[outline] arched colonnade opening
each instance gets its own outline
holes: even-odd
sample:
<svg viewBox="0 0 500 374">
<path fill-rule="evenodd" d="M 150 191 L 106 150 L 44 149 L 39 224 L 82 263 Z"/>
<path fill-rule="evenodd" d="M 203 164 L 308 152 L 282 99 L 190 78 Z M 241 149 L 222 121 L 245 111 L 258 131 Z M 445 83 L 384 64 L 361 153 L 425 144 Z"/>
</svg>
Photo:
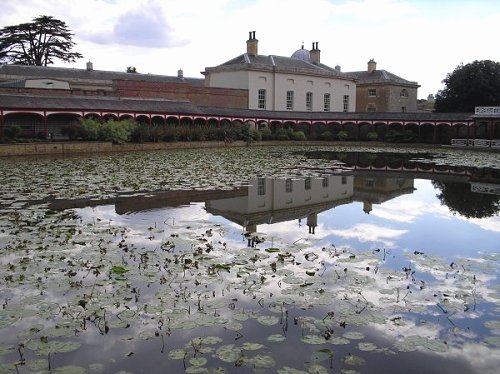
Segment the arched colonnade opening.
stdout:
<svg viewBox="0 0 500 374">
<path fill-rule="evenodd" d="M 377 140 L 386 141 L 412 139 L 416 142 L 449 144 L 452 138 L 477 139 L 500 139 L 500 120 L 488 121 L 449 122 L 413 121 L 409 122 L 381 120 L 303 120 L 252 118 L 240 118 L 199 115 L 132 113 L 119 113 L 90 111 L 82 113 L 78 112 L 48 112 L 32 110 L 34 111 L 10 111 L 0 116 L 0 136 L 8 126 L 17 126 L 20 130 L 20 135 L 24 137 L 41 138 L 66 139 L 64 128 L 78 125 L 82 118 L 94 120 L 98 122 L 132 120 L 149 131 L 159 133 L 177 130 L 181 136 L 165 134 L 164 140 L 180 140 L 194 136 L 203 140 L 223 140 L 229 134 L 239 134 L 257 131 L 262 140 L 275 139 L 278 133 L 302 131 L 309 140 L 336 140 L 340 132 L 346 132 L 346 140 L 366 140 L 375 132 Z M 181 134 L 196 130 L 197 135 Z"/>
</svg>

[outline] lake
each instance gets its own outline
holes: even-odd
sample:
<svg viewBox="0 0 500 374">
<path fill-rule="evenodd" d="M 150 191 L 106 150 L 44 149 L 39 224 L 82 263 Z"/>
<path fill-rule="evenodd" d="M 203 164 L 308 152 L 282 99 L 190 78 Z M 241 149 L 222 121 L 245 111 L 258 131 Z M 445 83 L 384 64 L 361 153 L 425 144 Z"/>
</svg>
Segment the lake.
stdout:
<svg viewBox="0 0 500 374">
<path fill-rule="evenodd" d="M 249 147 L 233 149 L 187 150 L 75 156 L 67 158 L 0 158 L 0 303 L 0 373 L 402 373 L 496 373 L 500 362 L 500 213 L 500 154 L 444 148 L 310 147 Z"/>
</svg>

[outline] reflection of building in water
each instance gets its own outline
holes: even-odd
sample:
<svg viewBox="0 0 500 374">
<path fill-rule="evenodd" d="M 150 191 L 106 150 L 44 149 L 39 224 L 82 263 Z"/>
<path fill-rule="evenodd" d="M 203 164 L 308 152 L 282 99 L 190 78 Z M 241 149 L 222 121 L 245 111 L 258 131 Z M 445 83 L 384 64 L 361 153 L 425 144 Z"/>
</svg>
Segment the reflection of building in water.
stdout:
<svg viewBox="0 0 500 374">
<path fill-rule="evenodd" d="M 353 176 L 339 175 L 331 175 L 321 178 L 313 178 L 309 177 L 300 179 L 290 178 L 255 178 L 249 182 L 248 195 L 226 199 L 206 201 L 205 207 L 209 213 L 222 216 L 245 227 L 247 232 L 257 232 L 257 224 L 267 224 L 305 218 L 310 233 L 314 234 L 317 223 L 317 214 L 336 206 L 351 202 L 353 195 Z"/>
<path fill-rule="evenodd" d="M 368 214 L 372 209 L 372 204 L 380 204 L 401 195 L 414 193 L 414 179 L 387 177 L 378 177 L 356 176 L 354 178 L 354 195 L 353 200 L 363 202 L 363 211 Z"/>
</svg>

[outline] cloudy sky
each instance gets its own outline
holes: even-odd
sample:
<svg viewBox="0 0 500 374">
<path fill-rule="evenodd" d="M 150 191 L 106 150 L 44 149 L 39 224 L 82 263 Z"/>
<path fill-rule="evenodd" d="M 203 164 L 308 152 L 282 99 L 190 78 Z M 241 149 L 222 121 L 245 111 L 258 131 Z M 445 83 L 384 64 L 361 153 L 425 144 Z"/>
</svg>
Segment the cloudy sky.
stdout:
<svg viewBox="0 0 500 374">
<path fill-rule="evenodd" d="M 132 65 L 141 73 L 173 75 L 181 68 L 185 76 L 201 78 L 205 67 L 216 66 L 245 52 L 249 31 L 255 31 L 259 44 L 259 54 L 289 56 L 303 44 L 310 50 L 313 42 L 317 42 L 321 51 L 321 62 L 330 66 L 340 65 L 344 72 L 365 70 L 369 59 L 374 58 L 378 67 L 420 84 L 419 98 L 425 98 L 443 88 L 442 80 L 460 64 L 485 59 L 500 61 L 498 42 L 500 19 L 500 0 L 234 0 L 1 0 L 0 27 L 27 22 L 40 15 L 52 16 L 65 22 L 74 34 L 75 50 L 85 56 L 72 65 L 56 61 L 55 66 L 84 68 L 87 61 L 93 61 L 94 69 L 124 71 Z"/>
</svg>

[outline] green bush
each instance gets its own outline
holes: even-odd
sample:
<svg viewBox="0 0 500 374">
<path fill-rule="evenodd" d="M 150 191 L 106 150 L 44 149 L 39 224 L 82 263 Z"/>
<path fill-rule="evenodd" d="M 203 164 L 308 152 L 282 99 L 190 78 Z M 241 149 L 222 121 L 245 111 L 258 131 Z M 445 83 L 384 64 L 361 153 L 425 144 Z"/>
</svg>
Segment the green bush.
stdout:
<svg viewBox="0 0 500 374">
<path fill-rule="evenodd" d="M 276 138 L 277 140 L 281 141 L 285 141 L 289 140 L 289 138 L 287 134 L 279 134 L 281 135 L 277 135 Z"/>
<path fill-rule="evenodd" d="M 378 139 L 378 133 L 374 132 L 375 131 L 371 131 L 366 134 L 366 139 L 369 141 L 374 141 Z"/>
<path fill-rule="evenodd" d="M 322 132 L 318 137 L 320 140 L 324 140 L 326 141 L 330 140 L 334 140 L 334 136 L 333 133 L 327 130 L 327 131 Z"/>
<path fill-rule="evenodd" d="M 343 131 L 339 131 L 336 136 L 337 136 L 337 139 L 343 141 L 347 139 L 349 135 L 347 131 L 341 130 Z"/>
<path fill-rule="evenodd" d="M 307 139 L 303 131 L 294 131 L 292 135 L 292 139 L 295 141 L 303 141 L 307 140 Z"/>
<path fill-rule="evenodd" d="M 419 138 L 417 134 L 410 130 L 405 130 L 401 131 L 395 130 L 391 130 L 387 133 L 386 137 L 386 141 L 389 142 L 410 143 L 414 143 L 419 141 Z"/>
<path fill-rule="evenodd" d="M 264 128 L 260 130 L 259 131 L 262 140 L 272 140 L 274 138 L 272 133 L 270 129 L 266 128 Z"/>
<path fill-rule="evenodd" d="M 99 140 L 99 134 L 100 124 L 98 121 L 91 119 L 86 119 L 80 118 L 80 123 L 82 130 L 82 136 L 84 140 Z"/>
<path fill-rule="evenodd" d="M 120 144 L 131 140 L 133 134 L 137 134 L 137 124 L 135 121 L 130 119 L 119 121 L 110 120 L 102 124 L 92 119 L 81 119 L 80 123 L 82 130 L 82 138 L 86 140 L 94 140 L 109 141 Z"/>
<path fill-rule="evenodd" d="M 74 140 L 78 138 L 83 138 L 85 133 L 83 128 L 81 124 L 79 123 L 71 123 L 71 124 L 63 126 L 61 129 L 61 135 L 67 136 L 70 140 Z"/>
<path fill-rule="evenodd" d="M 12 140 L 16 139 L 20 134 L 22 130 L 18 125 L 10 125 L 6 127 L 5 126 L 4 133 L 5 138 Z"/>
</svg>

